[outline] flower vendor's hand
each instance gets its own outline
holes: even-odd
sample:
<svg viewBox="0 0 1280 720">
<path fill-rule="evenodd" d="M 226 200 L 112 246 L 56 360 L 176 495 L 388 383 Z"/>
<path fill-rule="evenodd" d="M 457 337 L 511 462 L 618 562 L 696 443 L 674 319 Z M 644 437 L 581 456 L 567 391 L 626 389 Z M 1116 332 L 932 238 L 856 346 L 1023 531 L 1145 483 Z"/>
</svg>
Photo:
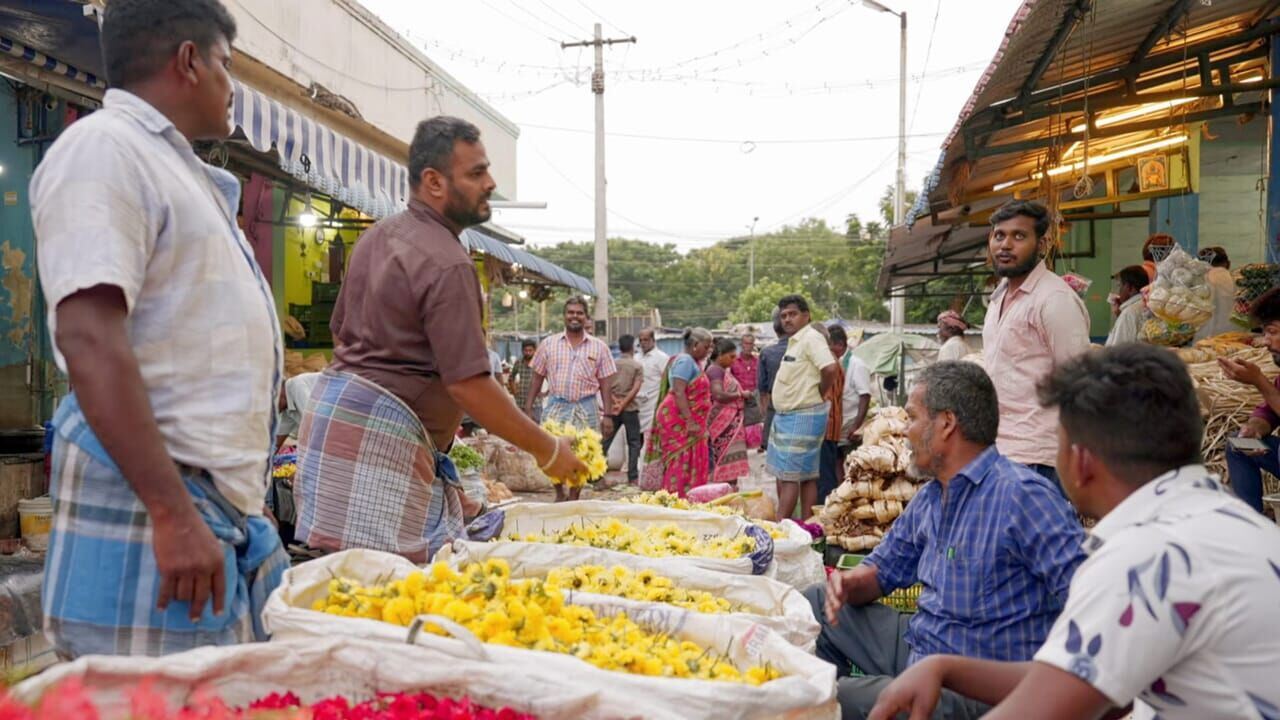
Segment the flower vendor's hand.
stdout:
<svg viewBox="0 0 1280 720">
<path fill-rule="evenodd" d="M 548 476 L 559 479 L 568 479 L 577 477 L 581 475 L 585 476 L 589 471 L 585 464 L 575 456 L 572 439 L 564 437 L 555 437 L 559 447 L 559 451 L 554 463 L 544 471 Z"/>
<path fill-rule="evenodd" d="M 612 418 L 608 416 L 606 416 L 601 419 L 601 433 L 602 437 L 608 437 L 612 435 L 614 430 L 614 424 Z"/>
<path fill-rule="evenodd" d="M 1219 358 L 1218 363 L 1224 374 L 1229 378 L 1240 383 L 1257 387 L 1267 384 L 1267 378 L 1259 366 L 1247 361 L 1228 358 Z"/>
<path fill-rule="evenodd" d="M 897 717 L 899 713 L 909 713 L 909 720 L 928 720 L 939 701 L 944 680 L 941 668 L 941 658 L 929 657 L 908 668 L 880 692 L 875 705 L 868 716 L 868 720 L 891 720 Z"/>
<path fill-rule="evenodd" d="M 839 613 L 847 601 L 849 588 L 852 580 L 852 572 L 838 570 L 828 575 L 825 597 L 825 613 L 829 624 L 833 626 L 838 624 Z"/>
<path fill-rule="evenodd" d="M 224 609 L 225 582 L 223 546 L 198 514 L 193 512 L 170 517 L 153 516 L 153 547 L 161 581 L 156 607 L 163 611 L 171 601 L 189 602 L 191 621 L 198 621 L 207 603 L 212 599 L 214 615 L 220 615 Z"/>
</svg>

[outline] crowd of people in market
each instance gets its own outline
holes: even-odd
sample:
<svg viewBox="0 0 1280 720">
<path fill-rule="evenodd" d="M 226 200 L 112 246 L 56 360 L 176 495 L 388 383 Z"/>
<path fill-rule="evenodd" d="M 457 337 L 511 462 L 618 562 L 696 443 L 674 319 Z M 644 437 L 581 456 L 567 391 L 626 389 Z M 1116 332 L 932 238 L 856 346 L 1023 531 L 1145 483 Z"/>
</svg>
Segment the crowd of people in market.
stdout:
<svg viewBox="0 0 1280 720">
<path fill-rule="evenodd" d="M 216 1 L 112 0 L 105 13 L 101 38 L 112 85 L 101 109 L 61 134 L 39 167 L 31 189 L 41 280 L 59 364 L 74 388 L 57 409 L 52 469 L 54 514 L 43 599 L 46 631 L 62 657 L 166 654 L 196 647 L 266 640 L 262 608 L 290 563 L 267 507 L 271 457 L 285 435 L 297 437 L 296 537 L 321 552 L 372 548 L 424 564 L 485 509 L 466 494 L 447 455 L 464 417 L 529 454 L 547 477 L 565 479 L 589 474 L 571 439 L 548 432 L 545 422 L 599 431 L 607 445 L 626 435 L 626 481 L 682 497 L 711 482 L 734 486 L 750 474 L 750 452 L 760 451 L 778 498 L 776 519 L 805 518 L 844 482 L 844 461 L 873 412 L 871 375 L 843 328 L 814 322 L 805 296 L 778 297 L 773 320 L 777 341 L 757 353 L 755 336 L 726 337 L 692 326 L 673 357 L 659 349 L 654 328 L 618 338 L 616 351 L 589 330 L 589 303 L 575 296 L 563 304 L 564 331 L 524 345 L 504 384 L 485 340 L 480 282 L 458 233 L 489 218 L 494 184 L 480 131 L 468 121 L 442 116 L 420 122 L 407 156 L 412 192 L 407 208 L 372 225 L 355 248 L 332 318 L 335 353 L 324 372 L 283 382 L 281 332 L 269 287 L 235 221 L 237 181 L 192 153 L 192 141 L 227 137 L 233 20 Z M 1078 293 L 1047 266 L 1052 218 L 1044 205 L 1016 199 L 992 213 L 988 248 L 997 286 L 982 324 L 981 364 L 967 361 L 966 320 L 954 311 L 939 316 L 940 356 L 912 382 L 906 406 L 912 473 L 927 481 L 870 556 L 803 592 L 820 627 L 815 653 L 838 670 L 836 695 L 844 717 L 1096 718 L 1135 706 L 1146 718 L 1280 717 L 1280 610 L 1280 529 L 1262 514 L 1262 471 L 1279 474 L 1280 387 L 1255 364 L 1224 358 L 1221 370 L 1265 399 L 1239 433 L 1263 447 L 1231 449 L 1229 485 L 1202 465 L 1203 420 L 1191 376 L 1174 353 L 1137 341 L 1134 314 L 1155 267 L 1127 266 L 1118 275 L 1114 328 L 1103 349 L 1090 348 L 1090 318 Z M 1272 355 L 1280 360 L 1280 288 L 1255 302 L 1251 317 Z M 921 584 L 917 612 L 903 614 L 877 600 Z M 1211 285 L 1229 293 L 1226 251 L 1210 248 Z M 556 501 L 578 501 L 582 487 L 557 483 Z"/>
</svg>

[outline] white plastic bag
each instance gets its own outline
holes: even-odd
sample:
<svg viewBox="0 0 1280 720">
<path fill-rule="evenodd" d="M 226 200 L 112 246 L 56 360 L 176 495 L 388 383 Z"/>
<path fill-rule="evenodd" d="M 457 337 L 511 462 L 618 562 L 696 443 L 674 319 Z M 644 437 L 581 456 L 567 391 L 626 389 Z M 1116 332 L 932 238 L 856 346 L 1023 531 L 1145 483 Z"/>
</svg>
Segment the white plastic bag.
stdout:
<svg viewBox="0 0 1280 720">
<path fill-rule="evenodd" d="M 757 538 L 757 550 L 750 555 L 731 559 L 692 557 L 672 558 L 691 566 L 727 573 L 772 575 L 776 570 L 773 565 L 774 542 L 762 529 L 741 517 L 679 510 L 630 503 L 589 500 L 559 503 L 521 503 L 495 511 L 504 513 L 502 527 L 498 538 L 504 540 L 513 534 L 544 533 L 555 532 L 572 525 L 612 518 L 616 518 L 639 528 L 675 524 L 685 531 L 708 537 L 733 537 L 749 533 Z"/>
<path fill-rule="evenodd" d="M 371 699 L 381 692 L 423 691 L 455 697 L 466 693 L 474 702 L 493 707 L 507 707 L 548 720 L 614 717 L 618 714 L 599 693 L 565 676 L 555 677 L 532 666 L 514 674 L 508 668 L 437 649 L 346 637 L 303 637 L 290 641 L 203 648 L 161 657 L 89 656 L 53 667 L 11 689 L 14 698 L 30 705 L 65 679 L 79 678 L 105 720 L 119 720 L 130 716 L 129 693 L 144 679 L 150 679 L 152 690 L 165 696 L 172 707 L 188 701 L 197 688 L 211 692 L 233 706 L 242 707 L 273 692 L 292 692 L 307 704 L 340 694 L 355 702 Z"/>
<path fill-rule="evenodd" d="M 825 583 L 826 579 L 822 556 L 812 548 L 813 538 L 805 529 L 790 519 L 785 519 L 778 524 L 786 533 L 785 538 L 774 538 L 774 568 L 769 574 L 781 582 L 802 590 L 816 584 Z"/>
<path fill-rule="evenodd" d="M 834 719 L 840 714 L 835 698 L 835 667 L 801 650 L 765 626 L 742 619 L 699 614 L 650 603 L 638 613 L 634 601 L 575 592 L 569 602 L 590 607 L 603 616 L 626 611 L 642 628 L 686 639 L 727 654 L 739 667 L 768 662 L 784 676 L 759 686 L 734 683 L 644 676 L 603 670 L 572 656 L 482 643 L 460 627 L 432 616 L 429 621 L 449 628 L 456 637 L 448 638 L 373 620 L 341 617 L 311 610 L 313 602 L 326 596 L 330 579 L 339 575 L 367 585 L 412 573 L 414 566 L 402 557 L 374 551 L 352 550 L 321 558 L 290 569 L 264 609 L 263 620 L 275 642 L 306 637 L 358 637 L 394 645 L 410 638 L 419 646 L 461 659 L 487 662 L 510 677 L 552 677 L 580 691 L 596 693 L 601 704 L 578 715 L 583 718 L 712 718 L 730 720 L 785 718 L 789 720 Z"/>
<path fill-rule="evenodd" d="M 705 591 L 735 604 L 754 608 L 751 612 L 725 613 L 735 617 L 741 617 L 768 627 L 802 649 L 812 652 L 820 629 L 809 603 L 795 588 L 767 577 L 713 572 L 660 558 L 651 558 L 580 547 L 530 543 L 482 543 L 459 540 L 442 548 L 435 558 L 456 568 L 490 559 L 501 559 L 508 563 L 514 578 L 542 577 L 555 568 L 594 565 L 609 567 L 620 565 L 632 570 L 651 570 L 674 581 L 679 588 Z"/>
</svg>

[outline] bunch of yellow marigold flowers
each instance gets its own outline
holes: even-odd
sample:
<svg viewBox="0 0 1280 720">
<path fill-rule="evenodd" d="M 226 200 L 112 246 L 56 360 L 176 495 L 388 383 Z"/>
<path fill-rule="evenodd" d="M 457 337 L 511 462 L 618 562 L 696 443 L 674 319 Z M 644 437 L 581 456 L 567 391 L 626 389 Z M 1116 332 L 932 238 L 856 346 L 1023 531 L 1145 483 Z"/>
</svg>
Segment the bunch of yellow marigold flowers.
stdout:
<svg viewBox="0 0 1280 720">
<path fill-rule="evenodd" d="M 598 480 L 606 474 L 608 469 L 600 434 L 593 429 L 581 429 L 571 425 L 547 419 L 540 426 L 553 436 L 571 438 L 574 455 L 587 466 L 589 474 L 568 478 L 547 477 L 555 485 L 563 484 L 569 487 L 581 487 Z"/>
<path fill-rule="evenodd" d="M 556 531 L 536 533 L 511 533 L 507 540 L 591 547 L 651 557 L 670 557 L 687 556 L 724 559 L 738 559 L 756 550 L 755 540 L 747 535 L 701 537 L 680 528 L 673 523 L 653 526 L 642 529 L 614 517 L 605 517 L 596 522 L 585 520 Z"/>
<path fill-rule="evenodd" d="M 312 609 L 338 616 L 368 618 L 408 627 L 419 614 L 441 615 L 465 627 L 483 642 L 572 655 L 603 669 L 643 675 L 741 682 L 758 685 L 781 676 L 770 664 L 739 669 L 728 658 L 693 642 L 644 630 L 623 612 L 608 618 L 597 617 L 591 609 L 565 602 L 564 587 L 552 580 L 511 579 L 507 562 L 492 558 L 481 564 L 473 562 L 458 572 L 442 561 L 393 582 L 364 586 L 338 577 L 329 582 L 327 597 L 315 601 Z M 428 622 L 424 627 L 429 632 L 444 634 L 442 629 Z"/>
<path fill-rule="evenodd" d="M 663 490 L 641 493 L 625 498 L 622 502 L 688 511 L 708 512 L 733 517 L 742 517 L 766 530 L 773 539 L 784 539 L 787 534 L 778 523 L 750 518 L 738 509 L 722 505 L 715 505 L 707 503 L 698 504 Z"/>
<path fill-rule="evenodd" d="M 708 592 L 677 587 L 671 579 L 660 575 L 649 569 L 634 571 L 621 565 L 608 568 L 596 565 L 582 565 L 575 567 L 561 567 L 549 571 L 546 576 L 547 581 L 569 590 L 576 590 L 637 600 L 668 604 L 702 613 L 714 614 L 744 611 L 748 609 L 733 604 Z"/>
</svg>

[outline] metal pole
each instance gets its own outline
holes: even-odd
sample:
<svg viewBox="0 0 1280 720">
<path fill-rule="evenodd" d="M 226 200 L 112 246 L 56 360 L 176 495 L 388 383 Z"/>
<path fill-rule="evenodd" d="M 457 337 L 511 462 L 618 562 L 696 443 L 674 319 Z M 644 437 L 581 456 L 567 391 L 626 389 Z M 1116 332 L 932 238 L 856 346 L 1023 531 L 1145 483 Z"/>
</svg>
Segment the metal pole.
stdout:
<svg viewBox="0 0 1280 720">
<path fill-rule="evenodd" d="M 594 258 L 594 283 L 597 295 L 595 317 L 598 335 L 609 339 L 609 292 L 606 202 L 604 107 L 604 85 L 602 27 L 600 23 L 595 23 L 594 28 L 595 69 L 592 79 L 592 89 L 595 96 L 595 235 Z"/>
<path fill-rule="evenodd" d="M 749 227 L 750 234 L 749 245 L 749 287 L 754 287 L 755 281 L 755 248 L 754 229 L 759 218 L 757 215 Z"/>
<path fill-rule="evenodd" d="M 907 15 L 904 11 L 899 14 L 900 22 L 900 67 L 898 135 L 898 154 L 894 193 L 893 225 L 897 226 L 902 224 L 905 219 L 906 113 L 907 79 Z M 898 296 L 890 299 L 891 328 L 892 332 L 901 332 L 905 323 L 905 298 Z"/>
</svg>

